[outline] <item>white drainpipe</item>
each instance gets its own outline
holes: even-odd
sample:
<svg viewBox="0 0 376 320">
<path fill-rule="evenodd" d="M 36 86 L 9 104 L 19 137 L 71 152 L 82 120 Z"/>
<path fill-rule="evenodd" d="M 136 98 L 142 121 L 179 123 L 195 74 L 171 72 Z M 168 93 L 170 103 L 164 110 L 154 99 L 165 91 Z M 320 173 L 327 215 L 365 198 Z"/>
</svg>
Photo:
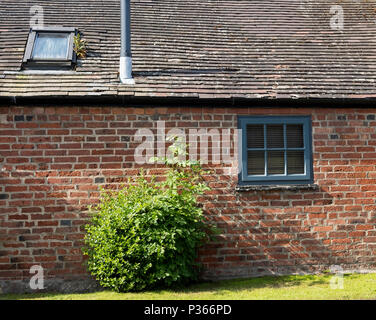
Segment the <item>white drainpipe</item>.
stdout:
<svg viewBox="0 0 376 320">
<path fill-rule="evenodd" d="M 130 85 L 136 83 L 132 77 L 132 65 L 131 42 L 131 15 L 130 0 L 121 0 L 121 43 L 120 66 L 120 71 L 119 71 L 121 83 Z"/>
</svg>

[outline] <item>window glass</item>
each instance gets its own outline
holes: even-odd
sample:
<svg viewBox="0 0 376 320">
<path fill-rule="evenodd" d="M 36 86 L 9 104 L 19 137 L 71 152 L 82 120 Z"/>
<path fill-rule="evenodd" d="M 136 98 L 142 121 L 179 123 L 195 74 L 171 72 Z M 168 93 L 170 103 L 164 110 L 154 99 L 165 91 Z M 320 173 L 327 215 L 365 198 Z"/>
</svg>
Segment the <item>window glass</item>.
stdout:
<svg viewBox="0 0 376 320">
<path fill-rule="evenodd" d="M 267 147 L 270 148 L 284 148 L 284 132 L 283 125 L 267 125 Z"/>
<path fill-rule="evenodd" d="M 69 34 L 65 33 L 37 33 L 36 37 L 33 51 L 32 58 L 36 60 L 41 59 L 67 59 L 69 42 Z"/>
<path fill-rule="evenodd" d="M 289 148 L 303 148 L 304 146 L 303 126 L 304 125 L 288 125 L 286 126 L 287 146 Z"/>
<path fill-rule="evenodd" d="M 259 148 L 263 149 L 264 147 L 264 125 L 248 125 L 247 128 L 247 142 L 248 148 Z"/>
<path fill-rule="evenodd" d="M 285 152 L 283 151 L 269 151 L 268 154 L 268 175 L 274 175 L 279 174 L 281 175 L 285 173 Z"/>
<path fill-rule="evenodd" d="M 288 174 L 303 174 L 305 173 L 304 156 L 304 151 L 288 151 L 287 154 L 287 166 Z"/>
<path fill-rule="evenodd" d="M 249 151 L 248 154 L 248 174 L 251 175 L 264 175 L 265 173 L 265 159 L 264 161 L 265 152 L 263 151 Z"/>
</svg>

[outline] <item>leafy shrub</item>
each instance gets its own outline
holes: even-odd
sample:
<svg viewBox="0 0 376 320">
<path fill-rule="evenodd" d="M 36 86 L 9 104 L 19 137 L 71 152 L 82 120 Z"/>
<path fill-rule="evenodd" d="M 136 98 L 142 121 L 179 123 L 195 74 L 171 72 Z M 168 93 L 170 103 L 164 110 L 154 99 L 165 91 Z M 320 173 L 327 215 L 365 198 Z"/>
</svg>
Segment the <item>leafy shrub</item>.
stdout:
<svg viewBox="0 0 376 320">
<path fill-rule="evenodd" d="M 179 147 L 173 150 L 175 157 L 171 159 L 165 159 L 164 163 L 170 167 L 165 180 L 158 182 L 154 179 L 148 181 L 142 173 L 134 182 L 120 191 L 102 191 L 100 204 L 96 207 L 96 211 L 86 229 L 84 254 L 88 255 L 87 265 L 89 270 L 103 286 L 120 292 L 131 291 L 138 291 L 159 286 L 181 285 L 196 279 L 199 271 L 199 265 L 195 262 L 197 255 L 197 247 L 209 240 L 210 234 L 214 229 L 205 222 L 203 211 L 197 203 L 197 196 L 204 193 L 208 188 L 202 180 L 202 169 L 198 163 L 187 161 L 180 161 L 176 156 L 179 151 Z"/>
</svg>

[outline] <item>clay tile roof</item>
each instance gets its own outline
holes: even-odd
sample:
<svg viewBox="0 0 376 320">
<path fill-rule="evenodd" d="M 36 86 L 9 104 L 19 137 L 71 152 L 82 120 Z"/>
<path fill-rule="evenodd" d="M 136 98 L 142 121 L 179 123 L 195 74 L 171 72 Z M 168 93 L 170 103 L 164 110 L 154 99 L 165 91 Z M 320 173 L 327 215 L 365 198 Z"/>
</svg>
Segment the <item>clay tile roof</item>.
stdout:
<svg viewBox="0 0 376 320">
<path fill-rule="evenodd" d="M 121 85 L 118 79 L 118 67 L 120 48 L 120 0 L 38 0 L 0 0 L 0 96 L 116 96 L 191 97 L 214 98 L 297 98 L 313 97 L 330 98 L 376 97 L 376 16 L 373 1 L 281 0 L 239 0 L 235 1 L 217 0 L 132 0 L 132 42 L 135 86 Z M 89 44 L 89 53 L 87 58 L 79 62 L 77 70 L 63 74 L 27 74 L 20 69 L 29 30 L 30 8 L 34 5 L 41 5 L 44 9 L 44 21 L 46 26 L 56 26 L 77 27 Z M 334 30 L 330 29 L 331 5 L 342 5 L 344 12 L 344 30 Z"/>
</svg>

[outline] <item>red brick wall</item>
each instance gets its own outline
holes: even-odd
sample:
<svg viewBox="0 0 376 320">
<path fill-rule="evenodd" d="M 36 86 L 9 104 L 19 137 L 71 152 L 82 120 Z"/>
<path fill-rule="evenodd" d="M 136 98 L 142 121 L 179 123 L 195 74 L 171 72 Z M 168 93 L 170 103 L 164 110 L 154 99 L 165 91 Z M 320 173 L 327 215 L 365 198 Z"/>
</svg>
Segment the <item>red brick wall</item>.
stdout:
<svg viewBox="0 0 376 320">
<path fill-rule="evenodd" d="M 311 115 L 313 123 L 314 175 L 318 190 L 235 191 L 237 177 L 227 175 L 223 165 L 211 166 L 214 173 L 206 178 L 213 189 L 202 199 L 208 217 L 224 230 L 218 241 L 200 250 L 200 259 L 206 267 L 205 277 L 217 278 L 246 276 L 270 273 L 312 272 L 326 269 L 335 264 L 347 269 L 374 269 L 376 254 L 376 119 L 376 109 L 282 108 L 178 108 L 80 107 L 1 107 L 0 112 L 0 280 L 30 279 L 29 268 L 36 264 L 44 266 L 48 278 L 57 278 L 86 275 L 82 262 L 81 248 L 87 205 L 97 202 L 99 185 L 116 187 L 138 171 L 134 161 L 134 149 L 138 144 L 133 141 L 133 136 L 138 128 L 155 128 L 157 120 L 166 121 L 166 128 L 237 128 L 237 115 L 258 114 L 267 115 L 292 114 Z"/>
</svg>

